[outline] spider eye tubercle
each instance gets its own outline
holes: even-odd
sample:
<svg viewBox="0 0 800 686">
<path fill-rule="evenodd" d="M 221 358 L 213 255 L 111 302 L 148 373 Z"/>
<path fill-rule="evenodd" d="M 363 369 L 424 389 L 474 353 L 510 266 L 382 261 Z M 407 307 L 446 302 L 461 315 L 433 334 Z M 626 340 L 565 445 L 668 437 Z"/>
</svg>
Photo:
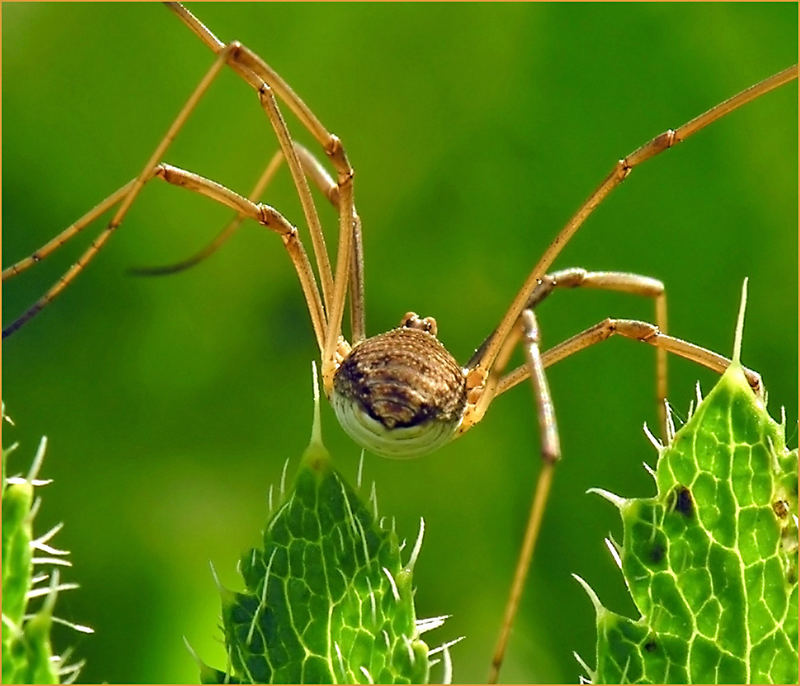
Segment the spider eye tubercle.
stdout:
<svg viewBox="0 0 800 686">
<path fill-rule="evenodd" d="M 452 356 L 425 325 L 425 320 L 409 313 L 398 328 L 359 343 L 342 362 L 334 376 L 331 403 L 342 427 L 359 445 L 379 455 L 395 458 L 415 457 L 431 452 L 450 441 L 460 425 L 466 403 L 466 388 L 464 372 Z M 409 326 L 405 323 L 407 319 L 416 325 Z"/>
<path fill-rule="evenodd" d="M 422 330 L 436 336 L 438 332 L 438 326 L 435 318 L 429 317 L 420 318 L 415 312 L 407 312 L 401 320 L 400 327 Z"/>
</svg>

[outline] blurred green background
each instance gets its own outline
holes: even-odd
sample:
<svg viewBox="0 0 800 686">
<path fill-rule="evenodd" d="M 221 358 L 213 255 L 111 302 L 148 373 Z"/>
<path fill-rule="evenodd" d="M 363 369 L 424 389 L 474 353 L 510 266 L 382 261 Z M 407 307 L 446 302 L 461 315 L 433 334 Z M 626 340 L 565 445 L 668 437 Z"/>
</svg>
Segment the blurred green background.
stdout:
<svg viewBox="0 0 800 686">
<path fill-rule="evenodd" d="M 438 317 L 440 337 L 462 362 L 494 326 L 546 243 L 619 158 L 650 138 L 797 60 L 796 4 L 714 4 L 661 5 L 201 4 L 193 9 L 223 40 L 240 39 L 269 61 L 343 140 L 356 170 L 356 196 L 365 231 L 368 332 L 394 327 L 407 309 Z M 234 563 L 264 527 L 268 485 L 277 482 L 285 458 L 297 459 L 308 439 L 311 418 L 310 363 L 317 355 L 301 291 L 278 238 L 248 224 L 222 252 L 190 272 L 161 280 L 127 277 L 125 268 L 183 259 L 212 237 L 231 213 L 202 198 L 154 181 L 101 255 L 59 300 L 3 345 L 3 398 L 17 425 L 3 439 L 23 443 L 11 466 L 21 470 L 43 432 L 51 439 L 44 474 L 57 480 L 47 488 L 39 526 L 66 522 L 58 543 L 72 550 L 75 567 L 66 576 L 83 587 L 60 598 L 59 612 L 96 629 L 94 637 L 61 636 L 89 661 L 80 680 L 113 682 L 196 681 L 197 671 L 180 640 L 185 635 L 209 663 L 225 664 L 217 626 L 219 604 L 207 561 L 213 561 L 225 585 L 240 587 Z M 723 353 L 730 353 L 742 278 L 751 277 L 743 361 L 764 373 L 773 415 L 785 405 L 792 445 L 797 443 L 797 88 L 794 83 L 756 102 L 636 171 L 590 219 L 556 265 L 628 270 L 658 277 L 668 284 L 671 332 Z M 212 59 L 209 51 L 165 9 L 155 4 L 3 4 L 3 265 L 23 257 L 137 173 Z M 594 610 L 569 573 L 582 574 L 612 610 L 634 612 L 602 537 L 621 529 L 614 508 L 584 491 L 595 485 L 626 495 L 649 495 L 654 486 L 640 463 L 655 460 L 641 423 L 655 424 L 652 348 L 615 339 L 564 362 L 549 372 L 565 453 L 502 676 L 508 682 L 573 682 L 581 673 L 571 651 L 594 663 Z M 498 400 L 476 430 L 432 456 L 402 463 L 366 456 L 365 477 L 377 481 L 380 508 L 412 539 L 422 515 L 428 531 L 416 577 L 419 616 L 454 615 L 431 641 L 467 636 L 453 651 L 456 681 L 484 681 L 538 467 L 537 435 L 530 389 L 523 385 Z M 247 193 L 277 144 L 255 95 L 232 74 L 223 73 L 165 158 Z M 652 303 L 605 292 L 556 293 L 539 311 L 546 347 L 608 316 L 652 318 Z M 3 288 L 4 324 L 28 306 L 88 244 L 88 234 Z M 715 375 L 680 360 L 671 363 L 671 400 L 684 417 L 697 378 L 707 390 Z M 342 433 L 326 403 L 323 413 L 325 439 L 344 472 L 354 477 L 360 450 Z M 303 218 L 285 169 L 264 197 L 300 226 Z M 319 204 L 334 245 L 335 214 Z M 311 140 L 290 117 L 291 130 L 306 144 Z"/>
</svg>

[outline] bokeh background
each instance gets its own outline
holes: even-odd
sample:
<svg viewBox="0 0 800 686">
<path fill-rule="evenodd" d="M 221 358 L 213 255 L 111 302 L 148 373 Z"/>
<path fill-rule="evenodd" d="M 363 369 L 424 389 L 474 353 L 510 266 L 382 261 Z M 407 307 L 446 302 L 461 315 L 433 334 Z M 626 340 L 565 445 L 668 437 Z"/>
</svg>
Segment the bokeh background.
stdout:
<svg viewBox="0 0 800 686">
<path fill-rule="evenodd" d="M 406 310 L 437 316 L 441 338 L 462 362 L 496 323 L 535 260 L 558 229 L 617 160 L 646 140 L 797 60 L 797 7 L 793 4 L 667 4 L 663 5 L 203 4 L 193 8 L 223 40 L 240 39 L 276 67 L 344 142 L 357 172 L 356 195 L 365 230 L 368 332 L 394 327 Z M 311 418 L 310 362 L 318 356 L 298 284 L 278 239 L 251 223 L 222 252 L 187 273 L 159 280 L 128 277 L 125 269 L 185 258 L 212 237 L 231 215 L 207 200 L 154 181 L 101 255 L 59 300 L 3 345 L 3 397 L 17 427 L 5 427 L 4 443 L 22 443 L 11 467 L 23 470 L 42 433 L 50 438 L 40 527 L 66 522 L 57 542 L 70 549 L 81 589 L 59 598 L 59 613 L 96 628 L 94 637 L 60 636 L 88 661 L 81 679 L 92 682 L 192 682 L 198 674 L 180 639 L 185 635 L 208 663 L 225 664 L 217 627 L 219 603 L 207 562 L 213 561 L 225 585 L 239 588 L 235 562 L 265 526 L 267 489 L 290 457 L 290 473 L 308 438 Z M 587 223 L 556 265 L 628 270 L 659 277 L 669 286 L 671 332 L 728 355 L 743 277 L 751 277 L 743 360 L 763 373 L 773 414 L 786 407 L 791 445 L 797 444 L 797 87 L 793 83 L 751 105 L 634 172 Z M 158 4 L 3 4 L 3 265 L 23 257 L 137 173 L 211 60 L 210 52 L 173 16 Z M 635 612 L 602 538 L 621 529 L 614 508 L 584 491 L 595 485 L 626 495 L 649 495 L 654 487 L 641 462 L 655 460 L 641 424 L 655 424 L 652 348 L 615 339 L 570 359 L 549 371 L 565 453 L 502 676 L 506 682 L 574 682 L 580 673 L 573 649 L 593 664 L 595 614 L 570 573 L 583 575 L 612 610 Z M 453 651 L 456 681 L 484 681 L 539 463 L 531 391 L 523 385 L 498 400 L 476 430 L 430 457 L 402 463 L 366 456 L 365 477 L 377 482 L 380 508 L 412 539 L 423 516 L 428 533 L 416 575 L 418 615 L 454 615 L 431 641 L 467 636 Z M 247 193 L 277 144 L 254 94 L 230 72 L 220 77 L 165 158 Z M 652 303 L 606 293 L 572 291 L 556 294 L 539 310 L 545 345 L 552 344 L 610 315 L 650 319 Z M 51 259 L 2 287 L 6 324 L 50 285 L 91 240 L 83 235 Z M 671 363 L 671 400 L 684 417 L 696 380 L 710 389 L 715 375 L 680 360 Z M 324 436 L 342 471 L 354 477 L 360 450 L 341 432 L 327 404 L 323 408 Z M 264 198 L 301 226 L 302 216 L 285 169 Z M 334 245 L 335 214 L 320 202 Z M 306 144 L 311 140 L 290 117 L 291 130 Z"/>
</svg>

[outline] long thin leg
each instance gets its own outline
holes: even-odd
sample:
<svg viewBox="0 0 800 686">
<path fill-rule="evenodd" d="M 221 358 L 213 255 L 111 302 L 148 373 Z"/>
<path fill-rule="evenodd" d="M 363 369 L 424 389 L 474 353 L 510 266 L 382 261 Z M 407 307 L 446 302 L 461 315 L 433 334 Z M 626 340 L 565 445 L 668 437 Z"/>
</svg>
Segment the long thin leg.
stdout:
<svg viewBox="0 0 800 686">
<path fill-rule="evenodd" d="M 128 189 L 114 215 L 106 227 L 95 239 L 89 247 L 56 283 L 21 316 L 3 331 L 3 338 L 11 334 L 57 297 L 95 256 L 120 224 L 138 194 L 144 185 L 153 175 L 156 163 L 161 158 L 188 117 L 220 71 L 228 58 L 233 45 L 222 49 L 214 63 L 192 93 L 147 162 L 143 169 Z"/>
<path fill-rule="evenodd" d="M 342 356 L 347 353 L 347 344 L 341 341 L 341 326 L 348 287 L 354 237 L 358 222 L 354 203 L 353 188 L 354 171 L 350 165 L 339 139 L 331 134 L 327 134 L 327 138 L 320 138 L 323 148 L 336 168 L 339 203 L 339 237 L 333 285 L 333 293 L 328 311 L 328 326 L 322 358 L 322 376 L 326 393 L 329 397 L 333 388 L 333 376 Z M 254 53 L 244 46 L 239 46 L 233 55 L 238 62 L 266 80 L 259 86 L 259 95 L 263 106 L 278 133 L 278 121 L 280 117 L 269 80 L 282 84 L 276 73 Z M 300 169 L 295 150 L 289 139 L 287 147 L 281 144 L 290 166 L 295 165 Z M 305 104 L 289 90 L 296 103 Z M 303 183 L 307 185 L 304 174 L 299 170 Z"/>
<path fill-rule="evenodd" d="M 245 213 L 240 212 L 205 246 L 192 256 L 181 261 L 165 265 L 132 268 L 130 272 L 136 275 L 166 275 L 176 273 L 191 268 L 216 252 L 235 232 L 247 217 Z M 311 178 L 334 206 L 338 209 L 338 188 L 327 172 L 310 152 L 295 142 L 294 144 L 305 173 Z M 257 202 L 275 175 L 284 159 L 283 151 L 276 151 L 247 197 L 253 202 Z M 5 271 L 13 270 L 32 258 L 27 258 Z M 50 242 L 56 242 L 60 236 Z M 42 253 L 41 249 L 36 253 Z"/>
<path fill-rule="evenodd" d="M 195 266 L 214 253 L 236 232 L 248 215 L 240 211 L 214 238 L 213 240 L 190 257 L 175 263 L 160 266 L 136 267 L 129 269 L 129 273 L 140 276 L 158 276 L 174 274 L 188 269 Z M 262 174 L 247 197 L 253 202 L 257 202 L 277 171 L 283 159 L 282 151 L 277 151 L 273 156 Z"/>
<path fill-rule="evenodd" d="M 540 280 L 564 247 L 581 226 L 586 219 L 611 191 L 629 175 L 633 168 L 678 143 L 736 109 L 766 93 L 797 78 L 798 66 L 794 65 L 746 89 L 702 114 L 675 130 L 667 130 L 619 161 L 608 175 L 571 218 L 548 247 L 518 292 L 497 328 L 496 336 L 489 342 L 482 356 L 474 365 L 473 384 L 487 378 L 504 340 L 508 337 Z"/>
<path fill-rule="evenodd" d="M 278 109 L 271 92 L 273 88 L 283 97 L 284 89 L 296 98 L 290 88 L 271 69 L 258 73 L 253 68 L 252 53 L 237 42 L 237 49 L 229 65 L 247 81 L 261 96 L 261 101 L 274 129 L 297 189 L 301 204 L 310 232 L 321 283 L 326 312 L 330 309 L 330 300 L 333 289 L 333 280 L 330 262 L 318 214 L 295 152 L 284 120 Z M 208 47 L 218 54 L 226 46 L 214 34 L 187 9 L 178 3 L 165 3 Z M 324 127 L 314 118 L 320 129 L 324 131 Z M 301 118 L 304 124 L 308 127 L 307 121 Z M 272 78 L 265 77 L 264 73 L 268 73 Z"/>
<path fill-rule="evenodd" d="M 338 171 L 338 186 L 352 183 L 353 171 L 338 137 L 330 133 L 302 100 L 280 76 L 263 60 L 245 46 L 240 46 L 230 64 L 244 79 L 260 93 L 264 107 L 275 125 L 275 115 L 270 113 L 272 92 L 282 99 L 302 123 L 317 140 Z M 318 219 L 311 219 L 313 202 L 294 149 L 289 146 L 284 151 L 312 231 L 312 237 L 319 260 L 327 259 L 327 252 L 321 249 L 325 245 Z M 189 11 L 178 3 L 167 4 L 190 29 L 198 35 L 209 48 L 218 53 L 224 44 Z M 339 212 L 348 218 L 340 222 L 340 231 L 346 224 L 351 232 L 350 220 L 354 209 L 351 201 L 344 203 Z M 324 284 L 331 270 L 320 267 Z M 337 305 L 329 304 L 328 308 L 336 309 Z M 329 297 L 324 296 L 325 302 L 330 303 Z M 276 131 L 280 140 L 282 135 Z M 325 285 L 322 290 L 327 293 Z"/>
<path fill-rule="evenodd" d="M 570 268 L 547 274 L 539 280 L 526 305 L 526 309 L 534 309 L 557 288 L 571 288 L 582 287 L 623 292 L 657 299 L 665 294 L 664 283 L 654 278 L 627 272 L 591 271 L 578 267 Z M 489 335 L 475 351 L 465 366 L 472 369 L 484 355 L 491 339 L 497 335 L 497 329 Z M 661 330 L 666 330 L 665 325 Z"/>
<path fill-rule="evenodd" d="M 1 279 L 4 281 L 13 277 L 46 258 L 80 232 L 106 211 L 112 207 L 127 195 L 137 179 L 133 179 L 104 200 L 29 256 L 3 270 Z M 130 268 L 130 272 L 137 275 L 164 275 L 179 272 L 194 266 L 218 250 L 221 246 L 239 227 L 247 215 L 240 212 L 210 243 L 192 256 L 179 262 L 161 266 Z M 248 197 L 255 202 L 272 179 L 283 158 L 280 151 L 275 154 Z"/>
<path fill-rule="evenodd" d="M 296 270 L 307 304 L 320 351 L 323 349 L 326 327 L 325 315 L 313 271 L 296 229 L 276 210 L 268 205 L 253 202 L 222 185 L 198 175 L 167 164 L 159 164 L 148 172 L 145 181 L 155 176 L 171 184 L 185 188 L 205 196 L 236 211 L 241 215 L 254 220 L 279 234 Z M 30 309 L 3 331 L 4 337 L 14 331 L 57 295 L 80 269 L 74 273 L 76 265 L 84 266 L 99 249 L 95 249 L 88 259 L 84 259 L 99 242 L 99 236 L 77 263 Z M 101 235 L 107 235 L 111 232 L 107 226 Z"/>
<path fill-rule="evenodd" d="M 90 247 L 53 287 L 18 319 L 3 332 L 4 337 L 18 328 L 56 297 L 97 253 L 119 225 L 144 184 L 153 174 L 155 168 L 165 180 L 186 186 L 246 213 L 253 210 L 245 205 L 246 199 L 219 185 L 188 173 L 183 174 L 167 165 L 154 168 L 156 162 L 164 153 L 202 96 L 225 63 L 235 64 L 235 57 L 241 52 L 252 55 L 238 43 L 234 42 L 226 46 L 220 45 L 216 47 L 217 57 L 212 67 L 195 90 L 152 155 L 143 171 L 132 184 L 111 221 Z M 291 232 L 281 231 L 282 237 L 299 275 L 317 337 L 321 350 L 335 349 L 338 336 L 328 331 L 326 316 L 317 305 L 318 293 L 312 271 L 305 268 L 307 257 L 293 227 L 280 217 L 283 222 L 291 228 Z M 260 98 L 279 139 L 284 156 L 299 169 L 299 164 L 288 132 L 267 85 L 260 80 L 259 85 Z M 321 253 L 315 249 L 322 279 L 326 278 L 324 264 L 320 262 L 321 256 L 327 261 L 327 254 L 323 245 Z M 255 219 L 267 225 L 276 218 L 264 215 Z M 346 183 L 352 185 L 352 169 Z M 340 330 L 341 313 L 335 330 Z M 169 178 L 173 170 L 179 173 Z M 309 219 L 310 226 L 314 226 L 313 219 Z M 306 182 L 301 170 L 302 182 Z M 270 207 L 272 213 L 281 216 Z M 333 338 L 334 346 L 328 342 Z M 339 309 L 343 311 L 343 301 Z M 298 180 L 294 172 L 296 184 Z"/>
<path fill-rule="evenodd" d="M 731 363 L 730 359 L 702 347 L 672 336 L 661 333 L 656 325 L 638 320 L 618 319 L 608 318 L 568 339 L 544 352 L 542 356 L 543 363 L 546 368 L 583 349 L 607 339 L 613 335 L 619 335 L 665 349 L 668 353 L 672 353 L 706 367 L 720 374 L 724 372 Z M 521 366 L 502 377 L 496 389 L 495 398 L 525 380 L 530 375 L 527 367 Z M 754 392 L 760 393 L 762 389 L 760 374 L 744 367 L 745 376 Z"/>
<path fill-rule="evenodd" d="M 496 389 L 496 396 L 530 376 L 532 380 L 537 404 L 537 412 L 542 434 L 542 466 L 538 477 L 527 525 L 490 669 L 489 683 L 496 683 L 519 603 L 546 508 L 556 463 L 560 457 L 555 416 L 549 394 L 544 369 L 585 348 L 605 340 L 616 334 L 652 345 L 700 364 L 720 373 L 724 372 L 732 361 L 701 347 L 659 332 L 658 327 L 643 321 L 609 318 L 557 345 L 539 356 L 538 341 L 538 328 L 530 310 L 524 310 L 523 315 L 525 349 L 527 363 L 504 377 Z M 761 392 L 761 376 L 745 368 L 745 374 L 754 392 Z M 498 359 L 505 355 L 502 350 Z"/>
<path fill-rule="evenodd" d="M 242 63 L 236 63 L 229 65 L 238 73 L 257 91 L 262 81 L 266 81 L 287 105 L 303 124 L 322 145 L 327 150 L 336 146 L 333 140 L 337 138 L 329 133 L 311 110 L 281 77 L 277 73 L 262 62 L 261 67 L 262 75 L 257 75 L 253 69 Z M 176 2 L 167 2 L 166 4 L 210 49 L 216 53 L 220 52 L 225 46 L 216 36 L 185 7 Z"/>
<path fill-rule="evenodd" d="M 360 218 L 356 212 L 354 218 L 354 225 L 352 259 L 350 270 L 350 311 L 352 344 L 356 345 L 366 338 L 364 301 L 364 269 L 363 244 Z M 305 172 L 335 208 L 339 209 L 339 190 L 337 185 L 314 155 L 302 145 L 295 143 L 298 156 Z"/>
<path fill-rule="evenodd" d="M 364 308 L 363 248 L 360 219 L 357 221 L 354 234 L 353 260 L 351 264 L 350 292 L 351 302 L 350 312 L 352 337 L 354 345 L 365 339 Z M 173 274 L 193 267 L 214 253 L 234 234 L 247 216 L 240 212 L 212 241 L 192 256 L 184 260 L 166 265 L 151 267 L 138 267 L 130 270 L 134 275 L 156 276 Z M 339 207 L 338 187 L 326 170 L 311 152 L 295 141 L 294 146 L 303 169 L 305 173 L 335 208 Z M 270 183 L 283 159 L 282 150 L 275 153 L 248 197 L 255 202 L 263 193 L 266 187 Z M 6 270 L 11 271 L 24 261 Z"/>
<path fill-rule="evenodd" d="M 561 455 L 555 412 L 550 393 L 539 348 L 540 339 L 538 325 L 533 309 L 525 309 L 522 315 L 523 339 L 527 365 L 532 382 L 540 431 L 542 464 L 535 491 L 529 517 L 506 606 L 503 621 L 493 655 L 488 682 L 496 683 L 527 576 L 549 493 L 555 466 Z"/>
<path fill-rule="evenodd" d="M 321 351 L 323 349 L 327 327 L 325 315 L 314 273 L 297 231 L 277 210 L 266 204 L 253 202 L 218 183 L 198 175 L 167 164 L 160 164 L 156 170 L 156 175 L 169 183 L 198 193 L 229 207 L 274 231 L 280 235 L 295 268 L 307 303 L 316 338 Z"/>
<path fill-rule="evenodd" d="M 661 333 L 667 333 L 668 329 L 666 293 L 663 282 L 655 278 L 624 272 L 613 272 L 603 271 L 591 272 L 578 268 L 570 268 L 546 276 L 535 289 L 528 304 L 528 308 L 533 308 L 546 297 L 555 287 L 565 287 L 569 288 L 582 287 L 622 292 L 634 295 L 654 298 L 655 304 L 655 323 Z M 656 398 L 661 436 L 664 441 L 667 436 L 667 408 L 666 403 L 668 395 L 667 352 L 664 348 L 656 347 Z"/>
<path fill-rule="evenodd" d="M 654 278 L 625 272 L 598 271 L 594 272 L 579 268 L 570 268 L 545 275 L 538 283 L 526 306 L 527 310 L 535 308 L 557 288 L 575 288 L 580 287 L 621 292 L 655 299 L 655 323 L 661 332 L 667 332 L 667 309 L 665 288 L 662 282 Z M 475 409 L 462 423 L 460 430 L 463 433 L 480 420 L 497 393 L 495 384 L 505 368 L 507 359 L 517 343 L 519 329 L 515 327 L 509 335 L 495 362 L 492 372 L 481 393 L 476 393 Z M 661 438 L 666 439 L 666 400 L 668 391 L 667 376 L 667 351 L 661 348 L 656 348 L 656 396 Z M 481 358 L 493 337 L 497 335 L 496 330 L 478 347 L 465 367 L 474 369 L 477 360 Z M 525 365 L 519 369 L 528 369 Z"/>
<path fill-rule="evenodd" d="M 137 179 L 132 180 L 110 195 L 84 215 L 30 255 L 7 268 L 2 271 L 2 281 L 6 281 L 46 258 L 80 232 L 100 216 L 127 196 Z"/>
<path fill-rule="evenodd" d="M 322 358 L 322 376 L 326 395 L 330 398 L 333 391 L 333 377 L 342 357 L 348 351 L 343 351 L 340 346 L 341 328 L 348 285 L 355 225 L 352 176 L 339 180 L 340 213 L 339 242 L 335 275 L 333 305 L 329 316 L 327 333 Z"/>
<path fill-rule="evenodd" d="M 229 63 L 250 85 L 257 89 L 262 104 L 275 130 L 299 192 L 310 229 L 323 285 L 323 299 L 326 304 L 328 325 L 322 359 L 322 373 L 326 394 L 331 395 L 333 375 L 347 344 L 341 341 L 341 326 L 350 271 L 355 232 L 358 224 L 353 195 L 353 171 L 339 138 L 329 132 L 282 78 L 257 55 L 240 43 L 233 43 Z M 282 99 L 318 141 L 336 169 L 339 200 L 339 238 L 333 282 L 333 296 L 328 298 L 325 283 L 328 277 L 324 265 L 327 255 L 318 221 L 312 218 L 313 203 L 305 176 L 272 92 Z M 170 9 L 215 52 L 222 50 L 223 43 L 189 11 L 177 3 L 169 3 Z"/>
</svg>

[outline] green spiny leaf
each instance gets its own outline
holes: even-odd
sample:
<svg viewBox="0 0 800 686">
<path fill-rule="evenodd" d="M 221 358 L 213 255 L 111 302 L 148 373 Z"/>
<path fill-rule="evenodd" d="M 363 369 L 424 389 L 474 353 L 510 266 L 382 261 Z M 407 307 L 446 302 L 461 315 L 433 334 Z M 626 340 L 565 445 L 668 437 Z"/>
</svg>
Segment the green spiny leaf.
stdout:
<svg viewBox="0 0 800 686">
<path fill-rule="evenodd" d="M 636 621 L 611 612 L 596 602 L 598 633 L 597 669 L 591 676 L 598 683 L 798 683 L 797 450 L 787 450 L 783 427 L 770 418 L 761 399 L 750 388 L 739 364 L 734 363 L 659 457 L 656 473 L 657 495 L 652 498 L 615 500 L 623 520 L 622 572 L 641 617 Z"/>
<path fill-rule="evenodd" d="M 412 569 L 418 546 L 407 565 L 402 564 L 397 537 L 394 531 L 381 525 L 368 507 L 336 470 L 315 429 L 311 444 L 305 452 L 292 489 L 266 527 L 263 546 L 244 555 L 239 566 L 247 588 L 243 594 L 223 590 L 223 623 L 230 666 L 228 675 L 205 668 L 203 680 L 259 683 L 426 683 L 429 669 L 428 646 L 420 639 L 413 602 Z"/>
<path fill-rule="evenodd" d="M 62 677 L 75 680 L 82 664 L 66 665 L 64 656 L 54 655 L 51 645 L 51 630 L 54 619 L 53 612 L 59 591 L 76 588 L 76 584 L 61 584 L 52 556 L 66 555 L 66 551 L 60 551 L 47 543 L 59 529 L 59 525 L 37 539 L 34 538 L 34 520 L 37 507 L 34 498 L 35 487 L 48 483 L 37 478 L 44 456 L 47 440 L 43 438 L 26 477 L 7 477 L 7 458 L 16 446 L 2 450 L 2 593 L 3 597 L 2 618 L 2 683 L 59 683 Z M 91 629 L 59 619 L 60 622 L 84 633 L 92 633 Z M 45 568 L 49 573 L 34 578 L 34 564 Z M 32 608 L 32 600 L 44 596 L 40 603 L 38 609 Z M 37 560 L 35 551 L 43 551 L 44 557 Z M 61 565 L 70 565 L 62 556 Z"/>
</svg>

